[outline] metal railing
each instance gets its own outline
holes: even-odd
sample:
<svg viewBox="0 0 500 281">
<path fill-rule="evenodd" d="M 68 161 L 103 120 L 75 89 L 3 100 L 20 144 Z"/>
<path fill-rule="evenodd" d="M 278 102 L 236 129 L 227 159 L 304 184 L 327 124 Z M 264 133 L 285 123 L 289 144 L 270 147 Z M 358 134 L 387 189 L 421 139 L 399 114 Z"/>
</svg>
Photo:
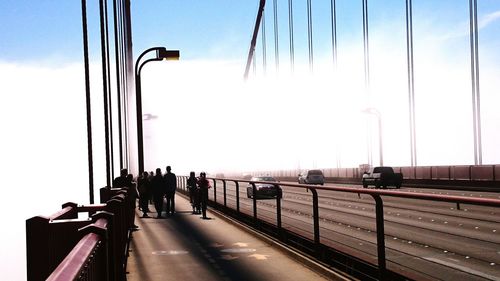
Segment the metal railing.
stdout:
<svg viewBox="0 0 500 281">
<path fill-rule="evenodd" d="M 325 261 L 327 256 L 337 256 L 343 259 L 345 255 L 338 256 L 338 251 L 321 243 L 320 236 L 320 225 L 318 191 L 333 192 L 338 192 L 370 195 L 375 203 L 375 212 L 377 264 L 375 268 L 365 262 L 355 258 L 348 257 L 353 271 L 363 271 L 356 273 L 374 279 L 383 280 L 401 280 L 412 278 L 387 270 L 384 222 L 384 204 L 383 197 L 391 197 L 424 200 L 448 202 L 457 204 L 458 210 L 461 203 L 475 205 L 500 207 L 500 200 L 496 199 L 466 197 L 464 196 L 442 195 L 386 190 L 371 189 L 348 187 L 322 187 L 311 185 L 278 182 L 260 182 L 240 179 L 222 178 L 209 178 L 213 183 L 213 195 L 210 201 L 211 206 L 247 223 L 251 226 L 269 233 L 263 227 L 266 223 L 258 218 L 258 210 L 257 197 L 253 195 L 252 214 L 250 218 L 240 210 L 240 183 L 246 183 L 253 187 L 253 194 L 256 194 L 256 184 L 266 184 L 277 185 L 281 188 L 286 187 L 284 191 L 289 188 L 306 190 L 310 191 L 312 198 L 312 214 L 313 236 L 312 240 L 290 232 L 282 227 L 282 217 L 281 196 L 276 196 L 276 224 L 272 226 L 274 233 L 270 233 L 287 244 L 291 238 L 299 236 L 299 242 L 295 241 L 294 246 L 299 246 L 300 250 L 312 255 L 321 261 Z M 236 204 L 234 209 L 229 207 L 227 203 L 227 182 L 235 183 L 235 192 L 231 195 L 236 197 Z M 180 175 L 178 185 L 182 191 L 187 192 L 186 177 Z M 223 182 L 222 200 L 217 198 L 217 182 Z"/>
<path fill-rule="evenodd" d="M 61 210 L 48 217 L 38 216 L 26 220 L 27 270 L 28 281 L 49 280 L 55 281 L 78 280 L 125 280 L 125 274 L 131 223 L 130 218 L 130 207 L 126 190 L 106 188 L 101 188 L 101 200 L 105 204 L 79 205 L 72 203 L 67 203 L 63 205 Z M 78 218 L 78 213 L 89 213 L 87 218 Z"/>
<path fill-rule="evenodd" d="M 82 232 L 88 232 L 76 245 L 72 250 L 47 279 L 49 281 L 60 281 L 79 280 L 83 281 L 100 280 L 115 280 L 109 267 L 112 263 L 108 261 L 111 257 L 108 244 L 110 242 L 108 239 L 108 220 L 104 218 L 98 220 L 94 223 L 79 230 Z"/>
</svg>

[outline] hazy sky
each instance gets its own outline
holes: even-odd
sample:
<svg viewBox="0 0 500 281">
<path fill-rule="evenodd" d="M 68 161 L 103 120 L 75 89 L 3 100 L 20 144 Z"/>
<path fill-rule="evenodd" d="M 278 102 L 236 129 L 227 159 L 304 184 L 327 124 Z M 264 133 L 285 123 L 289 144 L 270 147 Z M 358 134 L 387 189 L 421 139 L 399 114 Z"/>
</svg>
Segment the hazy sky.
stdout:
<svg viewBox="0 0 500 281">
<path fill-rule="evenodd" d="M 179 62 L 152 63 L 143 69 L 144 112 L 159 116 L 145 123 L 146 169 L 150 170 L 170 164 L 179 175 L 191 170 L 220 171 L 344 167 L 355 167 L 368 161 L 368 146 L 372 147 L 374 164 L 378 161 L 377 127 L 374 116 L 362 114 L 364 107 L 375 107 L 381 112 L 383 123 L 384 162 L 389 165 L 406 166 L 410 164 L 406 62 L 405 1 L 369 1 L 370 87 L 365 89 L 363 70 L 362 1 L 337 0 L 338 59 L 336 73 L 332 64 L 330 0 L 313 1 L 314 73 L 310 75 L 308 65 L 306 1 L 294 0 L 295 75 L 290 72 L 288 29 L 288 1 L 278 0 L 279 70 L 276 74 L 272 1 L 268 0 L 266 14 L 267 70 L 264 76 L 261 36 L 256 49 L 256 71 L 245 84 L 242 77 L 259 1 L 241 0 L 149 0 L 132 2 L 132 28 L 134 57 L 149 47 L 161 46 L 182 51 Z M 17 241 L 5 245 L 1 260 L 3 277 L 7 280 L 25 280 L 24 236 L 24 220 L 34 215 L 47 215 L 55 211 L 64 201 L 87 202 L 88 194 L 86 122 L 80 1 L 53 1 L 1 0 L 0 5 L 0 128 L 2 134 L 0 166 L 8 198 L 17 200 L 0 205 L 2 214 L 18 214 L 12 220 L 13 231 L 2 233 L 2 241 Z M 417 149 L 418 165 L 473 165 L 473 152 L 468 7 L 469 0 L 413 0 Z M 500 102 L 500 0 L 478 0 L 483 164 L 500 163 L 500 112 L 497 107 Z M 95 182 L 96 190 L 105 184 L 102 92 L 98 11 L 98 1 L 88 1 L 88 14 L 91 63 Z M 21 208 L 20 200 L 25 200 L 27 208 Z"/>
</svg>

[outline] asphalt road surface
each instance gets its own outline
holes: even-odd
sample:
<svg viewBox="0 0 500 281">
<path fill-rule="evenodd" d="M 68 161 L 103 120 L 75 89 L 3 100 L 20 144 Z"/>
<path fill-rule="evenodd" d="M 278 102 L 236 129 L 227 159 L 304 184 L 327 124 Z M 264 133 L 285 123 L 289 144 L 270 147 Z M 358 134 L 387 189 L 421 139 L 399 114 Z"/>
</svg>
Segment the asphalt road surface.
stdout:
<svg viewBox="0 0 500 281">
<path fill-rule="evenodd" d="M 438 280 L 500 280 L 500 209 L 491 207 L 422 200 L 391 197 L 383 197 L 384 205 L 384 221 L 387 265 L 388 269 L 403 273 L 408 272 L 423 279 Z M 374 199 L 368 195 L 323 190 L 319 190 L 320 239 L 322 243 L 374 264 L 377 263 L 375 212 Z M 282 209 L 282 227 L 308 238 L 313 239 L 312 194 L 304 189 L 284 186 L 282 181 L 283 198 L 281 203 Z M 419 188 L 403 188 L 399 191 L 500 199 L 500 194 L 496 193 L 438 190 Z M 276 199 L 258 200 L 257 209 L 258 218 L 276 224 Z M 246 184 L 240 184 L 240 212 L 253 215 L 253 201 L 247 197 Z M 236 191 L 234 183 L 228 182 L 226 189 L 226 203 L 228 207 L 236 208 Z M 218 182 L 216 191 L 217 203 L 223 203 L 223 193 L 222 182 Z M 324 187 L 347 186 L 328 184 Z M 213 200 L 213 189 L 208 196 Z"/>
</svg>

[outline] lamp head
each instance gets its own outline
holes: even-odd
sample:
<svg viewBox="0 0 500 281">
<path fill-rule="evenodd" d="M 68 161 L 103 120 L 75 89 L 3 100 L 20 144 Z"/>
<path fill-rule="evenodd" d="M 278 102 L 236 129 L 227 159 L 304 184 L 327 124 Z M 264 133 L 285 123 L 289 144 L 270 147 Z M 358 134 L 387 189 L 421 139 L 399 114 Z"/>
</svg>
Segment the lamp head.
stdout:
<svg viewBox="0 0 500 281">
<path fill-rule="evenodd" d="M 166 48 L 162 47 L 158 49 L 156 55 L 158 59 L 173 60 L 179 60 L 180 56 L 180 54 L 179 50 L 167 50 Z"/>
</svg>

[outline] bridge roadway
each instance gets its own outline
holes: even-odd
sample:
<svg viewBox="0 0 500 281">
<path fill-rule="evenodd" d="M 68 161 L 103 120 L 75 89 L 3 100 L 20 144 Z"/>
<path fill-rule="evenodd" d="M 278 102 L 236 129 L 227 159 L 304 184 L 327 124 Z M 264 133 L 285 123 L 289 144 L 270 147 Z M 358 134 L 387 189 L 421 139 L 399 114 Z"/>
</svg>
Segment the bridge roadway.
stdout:
<svg viewBox="0 0 500 281">
<path fill-rule="evenodd" d="M 388 197 L 384 198 L 386 231 L 385 233 L 388 267 L 394 271 L 410 273 L 416 279 L 443 280 L 500 280 L 500 245 L 498 209 L 491 207 L 466 205 L 458 206 L 452 203 Z M 375 212 L 373 199 L 369 196 L 319 190 L 319 212 L 321 241 L 326 245 L 340 249 L 349 254 L 376 264 L 376 233 L 374 216 Z M 313 235 L 312 220 L 312 204 L 311 193 L 304 190 L 283 187 L 282 212 L 282 223 L 284 228 L 311 239 Z M 498 199 L 500 194 L 488 192 L 445 190 L 437 190 L 413 187 L 400 189 L 404 192 L 419 193 L 427 193 Z M 257 200 L 258 218 L 274 225 L 276 219 L 276 200 Z M 246 198 L 246 186 L 242 185 L 239 190 L 241 212 L 249 215 L 253 213 L 252 200 Z M 236 206 L 234 185 L 229 182 L 227 188 L 227 204 L 231 209 Z M 218 187 L 217 192 L 217 201 L 221 202 L 223 197 L 222 188 Z M 341 185 L 329 184 L 324 187 L 332 187 Z M 214 200 L 211 192 L 209 198 Z"/>
<path fill-rule="evenodd" d="M 208 209 L 208 220 L 201 219 L 199 215 L 192 214 L 190 205 L 187 199 L 180 195 L 176 195 L 176 214 L 167 218 L 156 219 L 156 212 L 150 213 L 151 218 L 140 218 L 139 209 L 136 214 L 136 223 L 139 227 L 138 231 L 133 232 L 127 265 L 127 281 L 139 281 L 172 280 L 179 281 L 202 280 L 206 281 L 215 280 L 326 280 L 352 280 L 319 265 L 299 254 L 275 243 L 270 239 L 256 233 Z M 155 210 L 151 204 L 149 210 Z"/>
</svg>

